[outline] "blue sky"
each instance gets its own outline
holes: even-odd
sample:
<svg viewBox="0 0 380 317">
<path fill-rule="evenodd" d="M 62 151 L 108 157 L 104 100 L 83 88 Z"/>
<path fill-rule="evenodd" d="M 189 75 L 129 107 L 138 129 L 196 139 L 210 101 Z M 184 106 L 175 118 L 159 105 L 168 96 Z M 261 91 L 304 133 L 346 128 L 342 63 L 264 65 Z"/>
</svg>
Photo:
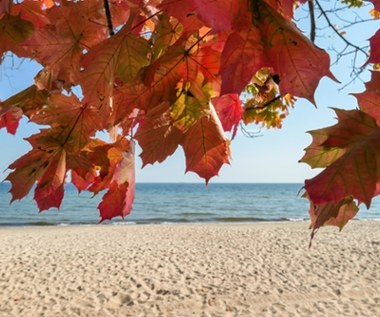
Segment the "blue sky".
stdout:
<svg viewBox="0 0 380 317">
<path fill-rule="evenodd" d="M 262 129 L 258 138 L 248 138 L 239 133 L 232 143 L 232 156 L 231 165 L 223 166 L 219 177 L 212 178 L 211 182 L 301 182 L 316 175 L 319 171 L 310 169 L 306 164 L 297 163 L 303 154 L 303 149 L 311 143 L 311 138 L 305 131 L 321 128 L 335 123 L 334 112 L 328 107 L 336 107 L 350 109 L 357 107 L 356 99 L 348 93 L 362 91 L 365 86 L 358 80 L 342 91 L 337 90 L 343 86 L 325 77 L 320 83 L 315 96 L 317 109 L 305 99 L 299 99 L 284 122 L 282 129 L 276 130 Z M 175 154 L 163 163 L 147 166 L 140 171 L 141 161 L 137 156 L 137 165 L 136 178 L 138 182 L 202 182 L 203 180 L 193 173 L 184 174 L 185 168 L 185 162 L 182 150 L 179 148 Z M 0 99 L 4 100 L 9 96 L 29 86 L 38 68 L 34 63 L 24 60 L 20 65 L 20 61 L 7 59 L 0 68 Z M 0 147 L 1 151 L 0 172 L 6 170 L 7 166 L 31 148 L 23 138 L 38 131 L 37 127 L 23 121 L 16 136 L 8 135 L 3 128 L 0 132 Z M 378 22 L 373 22 L 368 26 L 359 25 L 348 30 L 347 36 L 360 44 L 367 45 L 366 41 L 375 31 L 379 26 Z M 350 82 L 349 75 L 351 71 L 350 65 L 352 57 L 342 59 L 338 65 L 332 67 L 333 74 L 343 83 Z M 337 35 L 330 38 L 323 38 L 318 40 L 319 45 L 327 49 L 331 43 L 338 43 Z M 247 130 L 257 131 L 260 127 L 248 125 Z M 362 79 L 369 79 L 368 72 L 363 74 Z M 307 22 L 301 22 L 301 26 L 307 27 Z M 0 180 L 4 178 L 7 173 L 3 173 Z M 367 14 L 368 8 L 362 13 Z"/>
</svg>

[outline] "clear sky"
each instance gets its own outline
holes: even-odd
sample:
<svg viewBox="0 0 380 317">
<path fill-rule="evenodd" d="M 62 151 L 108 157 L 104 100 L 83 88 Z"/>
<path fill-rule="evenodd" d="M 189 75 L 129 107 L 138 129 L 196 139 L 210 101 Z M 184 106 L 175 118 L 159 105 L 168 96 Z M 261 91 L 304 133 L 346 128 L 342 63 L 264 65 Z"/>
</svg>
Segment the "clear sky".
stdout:
<svg viewBox="0 0 380 317">
<path fill-rule="evenodd" d="M 222 169 L 219 177 L 212 178 L 211 182 L 303 182 L 305 178 L 312 178 L 319 171 L 310 169 L 308 165 L 297 162 L 303 155 L 303 149 L 311 143 L 311 138 L 305 131 L 321 128 L 335 123 L 334 112 L 328 107 L 336 107 L 350 109 L 357 107 L 356 99 L 348 93 L 361 91 L 365 88 L 359 79 L 342 91 L 337 90 L 343 86 L 324 77 L 320 83 L 315 96 L 317 109 L 305 99 L 299 99 L 289 115 L 284 121 L 282 130 L 272 130 L 262 129 L 258 138 L 248 138 L 239 133 L 231 145 L 232 155 L 231 166 L 225 165 Z M 203 180 L 193 173 L 184 174 L 185 168 L 185 162 L 182 150 L 180 147 L 175 154 L 163 163 L 147 166 L 141 171 L 141 161 L 137 156 L 137 165 L 136 178 L 137 182 L 202 182 Z M 7 59 L 0 68 L 0 99 L 4 100 L 9 96 L 27 87 L 31 84 L 39 66 L 25 59 L 20 65 L 20 61 Z M 23 120 L 16 136 L 8 135 L 3 128 L 0 132 L 0 173 L 6 170 L 8 165 L 31 148 L 23 138 L 38 131 L 37 127 Z M 359 25 L 347 30 L 347 36 L 360 44 L 367 45 L 366 41 L 375 31 L 379 26 L 378 21 L 365 26 Z M 349 75 L 351 71 L 351 56 L 341 60 L 339 64 L 332 67 L 332 71 L 339 81 L 346 83 L 350 81 Z M 339 45 L 337 35 L 330 38 L 318 39 L 318 45 L 326 48 L 330 47 L 332 43 Z M 247 130 L 258 131 L 260 127 L 248 125 Z M 368 72 L 363 74 L 362 79 L 369 79 Z M 6 173 L 0 175 L 0 181 L 5 177 Z M 367 14 L 368 8 L 363 13 Z"/>
</svg>

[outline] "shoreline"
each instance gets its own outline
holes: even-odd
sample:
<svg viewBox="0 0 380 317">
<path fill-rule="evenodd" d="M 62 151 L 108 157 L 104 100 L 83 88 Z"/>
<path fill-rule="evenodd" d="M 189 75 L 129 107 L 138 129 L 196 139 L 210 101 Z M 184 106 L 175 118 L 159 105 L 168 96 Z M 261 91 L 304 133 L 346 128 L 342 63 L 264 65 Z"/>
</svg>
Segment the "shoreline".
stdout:
<svg viewBox="0 0 380 317">
<path fill-rule="evenodd" d="M 311 221 L 308 219 L 302 219 L 298 220 L 271 220 L 249 221 L 198 221 L 200 222 L 192 221 L 167 221 L 159 222 L 129 221 L 93 223 L 54 223 L 44 222 L 28 223 L 24 224 L 20 223 L 10 224 L 0 224 L 0 230 L 4 228 L 26 228 L 33 227 L 31 228 L 56 227 L 85 227 L 92 226 L 90 227 L 107 226 L 111 227 L 124 226 L 146 226 L 153 225 L 151 226 L 182 225 L 220 225 L 227 224 L 225 225 L 233 224 L 241 225 L 248 224 L 254 225 L 257 224 L 276 224 L 285 223 L 283 224 L 292 223 L 307 223 Z M 376 219 L 374 220 L 363 220 L 366 221 L 375 222 L 380 221 Z M 357 221 L 364 221 L 360 219 L 351 219 Z"/>
<path fill-rule="evenodd" d="M 274 220 L 270 220 L 238 221 L 240 220 L 232 221 L 212 221 L 214 220 L 206 221 L 164 221 L 160 222 L 150 221 L 116 221 L 112 222 L 92 223 L 58 223 L 48 222 L 42 221 L 34 223 L 11 223 L 0 224 L 0 230 L 4 228 L 26 228 L 30 227 L 34 228 L 49 227 L 78 227 L 95 226 L 93 227 L 102 226 L 134 226 L 157 225 L 220 225 L 227 224 L 225 225 L 234 224 L 249 224 L 253 225 L 258 224 L 277 224 L 300 223 L 310 223 L 310 218 L 305 218 L 303 219 L 294 219 Z M 380 222 L 380 219 L 376 218 L 370 219 L 372 218 L 359 219 L 361 218 L 355 218 L 350 220 L 350 223 L 363 222 L 363 223 L 370 222 L 368 223 L 374 222 L 375 223 Z"/>
<path fill-rule="evenodd" d="M 314 239 L 312 249 L 308 248 L 310 233 L 307 222 L 288 222 L 170 224 L 114 225 L 0 227 L 0 316 L 134 316 L 186 317 L 191 316 L 353 316 L 380 316 L 380 221 L 357 221 L 349 223 L 341 232 L 336 228 L 327 227 L 321 228 Z"/>
</svg>

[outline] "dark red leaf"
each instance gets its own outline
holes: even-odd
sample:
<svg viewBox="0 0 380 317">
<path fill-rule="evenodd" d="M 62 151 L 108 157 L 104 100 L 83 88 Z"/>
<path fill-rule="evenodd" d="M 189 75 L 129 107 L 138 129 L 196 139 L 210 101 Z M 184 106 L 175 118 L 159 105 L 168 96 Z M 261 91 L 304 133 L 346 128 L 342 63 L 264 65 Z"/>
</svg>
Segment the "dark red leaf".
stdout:
<svg viewBox="0 0 380 317">
<path fill-rule="evenodd" d="M 63 197 L 63 189 L 66 173 L 66 152 L 62 147 L 59 140 L 55 139 L 54 136 L 50 135 L 48 130 L 43 130 L 38 134 L 31 136 L 28 140 L 33 147 L 33 149 L 10 165 L 9 168 L 15 170 L 9 174 L 6 179 L 12 183 L 11 191 L 12 197 L 12 201 L 22 198 L 27 195 L 34 184 L 37 183 L 34 198 L 38 205 L 40 211 L 54 207 L 59 208 Z"/>
<path fill-rule="evenodd" d="M 323 129 L 327 139 L 321 144 L 321 150 L 339 148 L 345 151 L 328 164 L 326 169 L 314 178 L 305 181 L 305 188 L 309 195 L 311 201 L 318 206 L 327 203 L 337 204 L 343 199 L 347 197 L 352 197 L 365 204 L 369 207 L 372 199 L 377 192 L 377 185 L 379 182 L 379 173 L 376 172 L 380 170 L 379 160 L 380 154 L 380 128 L 376 123 L 375 119 L 361 111 L 357 110 L 336 110 L 339 120 L 337 124 L 329 128 Z M 319 133 L 323 132 L 322 128 Z"/>
<path fill-rule="evenodd" d="M 63 150 L 57 153 L 56 153 L 49 158 L 49 165 L 41 178 L 37 182 L 37 184 L 34 195 L 34 199 L 36 200 L 39 210 L 42 211 L 54 207 L 59 209 L 64 195 L 64 187 L 66 172 L 66 152 Z"/>
<path fill-rule="evenodd" d="M 310 241 L 310 246 L 315 234 L 320 227 L 325 226 L 337 226 L 341 231 L 348 221 L 354 218 L 359 210 L 358 206 L 356 204 L 351 197 L 342 199 L 339 203 L 335 204 L 330 202 L 319 205 L 317 205 L 310 201 L 310 206 L 309 213 L 311 221 L 310 227 L 312 228 L 311 240 Z M 310 200 L 307 193 L 302 196 Z"/>
<path fill-rule="evenodd" d="M 10 107 L 12 108 L 4 109 L 0 109 L 0 129 L 4 127 L 7 129 L 8 133 L 13 134 L 13 136 L 16 132 L 19 124 L 19 122 L 22 116 L 22 111 L 20 108 L 16 107 Z"/>
<path fill-rule="evenodd" d="M 261 41 L 259 28 L 252 27 L 251 28 L 231 33 L 228 38 L 221 56 L 221 62 L 220 73 L 222 80 L 221 95 L 232 93 L 240 94 L 243 89 L 250 81 L 255 73 L 261 68 L 267 65 L 265 58 L 264 49 Z"/>
<path fill-rule="evenodd" d="M 195 5 L 191 1 L 185 0 L 163 0 L 161 4 L 158 7 L 177 19 L 182 25 L 185 32 L 193 32 L 197 30 L 203 26 L 203 24 L 200 20 L 196 14 L 195 9 Z"/>
<path fill-rule="evenodd" d="M 272 67 L 274 71 L 280 77 L 280 90 L 282 94 L 289 93 L 294 96 L 303 97 L 314 103 L 314 94 L 320 80 L 324 76 L 336 79 L 329 70 L 330 64 L 330 59 L 328 54 L 314 45 L 293 23 L 281 15 L 263 0 L 258 0 L 258 8 L 260 11 L 260 18 L 258 22 L 265 53 L 267 66 Z"/>
<path fill-rule="evenodd" d="M 376 11 L 380 11 L 380 0 L 370 0 L 374 6 L 374 8 Z"/>
<path fill-rule="evenodd" d="M 0 3 L 0 18 L 1 18 L 3 14 L 11 12 L 10 11 L 10 9 L 13 1 L 11 0 L 2 0 Z"/>
<path fill-rule="evenodd" d="M 173 121 L 170 115 L 170 109 L 167 103 L 164 103 L 148 112 L 145 119 L 140 125 L 135 137 L 142 149 L 141 157 L 143 162 L 143 166 L 157 162 L 162 162 L 169 156 L 173 154 L 183 139 L 183 135 L 181 131 L 173 125 Z"/>
<path fill-rule="evenodd" d="M 232 131 L 232 140 L 236 135 L 238 126 L 240 122 L 243 113 L 242 102 L 237 94 L 228 94 L 212 99 L 212 102 L 219 117 L 223 127 L 224 131 Z"/>
<path fill-rule="evenodd" d="M 380 53 L 378 49 L 378 48 L 380 45 L 380 30 L 379 30 L 370 38 L 369 43 L 370 41 L 370 55 L 368 61 L 367 59 L 367 63 L 379 63 L 380 61 Z"/>
<path fill-rule="evenodd" d="M 236 18 L 237 14 L 239 10 L 240 3 L 245 1 L 227 0 L 189 0 L 190 3 L 192 3 L 195 11 L 198 15 L 207 25 L 211 27 L 213 33 L 218 33 L 232 30 L 233 23 Z"/>
<path fill-rule="evenodd" d="M 101 222 L 120 216 L 124 219 L 124 216 L 130 213 L 126 205 L 126 198 L 128 191 L 129 187 L 129 183 L 124 183 L 120 185 L 115 182 L 111 183 L 111 184 L 109 189 L 98 206 L 100 212 Z"/>
<path fill-rule="evenodd" d="M 7 51 L 11 51 L 20 56 L 24 56 L 25 52 L 23 48 L 20 44 L 32 36 L 34 32 L 34 28 L 32 23 L 28 21 L 22 19 L 16 16 L 13 16 L 8 14 L 4 14 L 1 18 L 0 14 L 0 57 L 2 57 L 3 53 Z"/>
<path fill-rule="evenodd" d="M 353 94 L 357 99 L 361 110 L 369 114 L 376 119 L 378 125 L 380 122 L 380 72 L 373 70 L 371 80 L 365 84 L 366 90 L 361 93 Z"/>
</svg>

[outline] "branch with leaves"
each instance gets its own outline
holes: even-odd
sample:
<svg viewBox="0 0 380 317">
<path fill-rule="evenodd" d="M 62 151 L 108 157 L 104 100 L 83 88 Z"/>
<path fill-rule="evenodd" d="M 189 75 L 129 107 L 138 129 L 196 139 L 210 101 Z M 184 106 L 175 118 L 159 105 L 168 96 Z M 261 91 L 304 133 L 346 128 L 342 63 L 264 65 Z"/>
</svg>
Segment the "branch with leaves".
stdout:
<svg viewBox="0 0 380 317">
<path fill-rule="evenodd" d="M 135 188 L 135 143 L 139 143 L 143 165 L 162 162 L 179 148 L 183 149 L 186 159 L 186 171 L 196 173 L 207 182 L 218 174 L 223 165 L 229 163 L 230 143 L 243 123 L 279 128 L 297 98 L 304 98 L 315 104 L 314 93 L 322 77 L 335 78 L 330 70 L 330 58 L 326 51 L 320 49 L 298 29 L 293 20 L 294 1 L 246 0 L 242 1 L 164 0 L 150 1 L 148 6 L 137 1 L 39 1 L 25 0 L 19 3 L 7 0 L 0 7 L 0 55 L 12 53 L 21 58 L 33 59 L 43 67 L 29 87 L 0 103 L 0 126 L 15 134 L 22 116 L 41 126 L 41 131 L 27 139 L 33 149 L 9 166 L 12 200 L 24 198 L 36 183 L 34 197 L 40 211 L 61 205 L 68 172 L 78 191 L 86 190 L 94 194 L 105 191 L 99 208 L 101 221 L 118 216 L 125 217 L 131 212 Z M 375 71 L 366 92 L 358 96 L 360 110 L 337 111 L 339 121 L 336 126 L 311 132 L 314 138 L 302 161 L 312 166 L 326 168 L 321 174 L 305 183 L 306 198 L 310 200 L 312 225 L 314 230 L 325 224 L 344 225 L 354 214 L 356 204 L 364 202 L 368 207 L 379 183 L 376 172 L 379 155 L 376 144 L 379 132 L 378 95 L 378 77 Z M 334 27 L 329 15 L 318 0 L 308 1 L 298 1 L 307 4 L 311 19 L 311 40 L 317 36 L 317 10 L 346 46 L 339 54 L 358 53 L 368 57 L 367 51 L 349 40 Z M 380 63 L 378 46 L 379 32 L 371 40 L 368 64 Z M 114 137 L 107 143 L 96 137 L 96 132 L 108 130 Z M 74 87 L 80 87 L 82 95 L 75 94 Z M 241 132 L 251 135 L 248 129 L 241 128 Z M 355 177 L 347 178 L 355 168 Z"/>
</svg>

